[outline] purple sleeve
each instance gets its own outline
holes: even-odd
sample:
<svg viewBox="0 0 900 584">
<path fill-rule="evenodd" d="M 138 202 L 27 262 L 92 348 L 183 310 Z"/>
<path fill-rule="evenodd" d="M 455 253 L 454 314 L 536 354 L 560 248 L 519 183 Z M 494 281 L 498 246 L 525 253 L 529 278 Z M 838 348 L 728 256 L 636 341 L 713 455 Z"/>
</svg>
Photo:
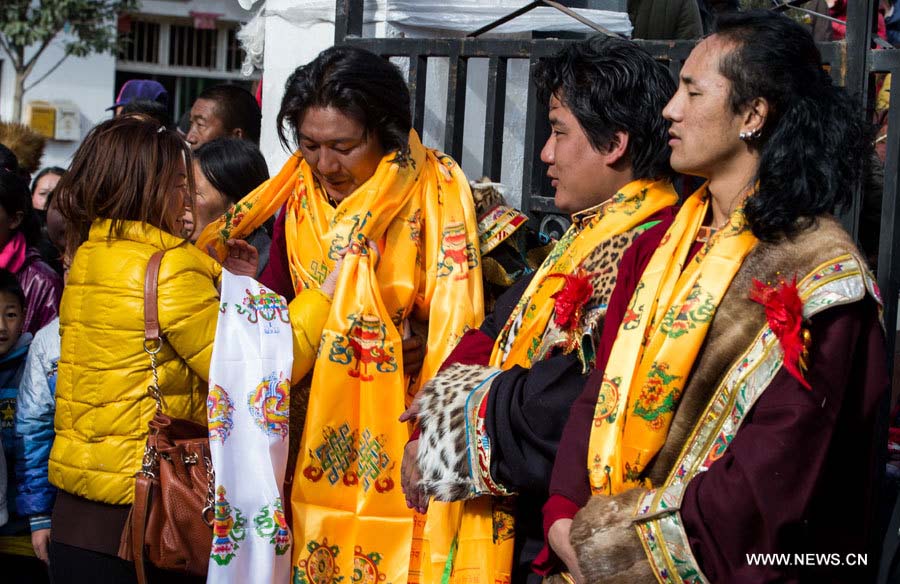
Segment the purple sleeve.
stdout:
<svg viewBox="0 0 900 584">
<path fill-rule="evenodd" d="M 291 278 L 286 246 L 285 229 L 285 218 L 287 214 L 283 207 L 275 222 L 269 254 L 268 263 L 258 277 L 260 283 L 272 290 L 284 296 L 289 303 L 295 296 L 292 278 Z"/>
<path fill-rule="evenodd" d="M 873 301 L 867 299 L 844 306 L 834 307 L 812 318 L 810 364 L 806 377 L 813 389 L 809 392 L 783 368 L 754 405 L 722 457 L 688 483 L 680 512 L 692 551 L 708 580 L 717 582 L 873 581 L 876 561 L 870 553 L 868 567 L 838 568 L 833 563 L 849 554 L 870 552 L 876 476 L 876 419 L 878 407 L 889 386 L 884 338 Z M 813 554 L 828 554 L 814 566 L 800 566 L 792 559 L 789 566 L 761 566 L 746 555 L 760 553 Z"/>
<path fill-rule="evenodd" d="M 38 258 L 20 270 L 16 276 L 26 298 L 27 307 L 23 331 L 35 334 L 48 323 L 58 316 L 59 306 L 63 288 L 62 277 L 47 264 Z"/>
</svg>

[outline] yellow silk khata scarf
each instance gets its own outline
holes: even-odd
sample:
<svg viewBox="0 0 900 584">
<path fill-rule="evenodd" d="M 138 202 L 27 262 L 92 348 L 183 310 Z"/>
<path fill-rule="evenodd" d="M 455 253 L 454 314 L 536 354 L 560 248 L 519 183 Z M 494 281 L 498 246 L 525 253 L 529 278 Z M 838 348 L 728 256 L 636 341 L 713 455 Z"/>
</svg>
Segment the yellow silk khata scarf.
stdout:
<svg viewBox="0 0 900 584">
<path fill-rule="evenodd" d="M 710 197 L 705 184 L 685 202 L 642 275 L 617 335 L 600 388 L 590 439 L 587 465 L 593 494 L 613 495 L 643 484 L 639 475 L 662 446 L 691 370 L 717 308 L 744 259 L 757 242 L 748 225 L 742 207 L 733 212 L 725 226 L 712 235 L 686 268 L 682 269 L 707 213 Z"/>
<path fill-rule="evenodd" d="M 577 214 L 573 219 L 573 223 L 539 268 L 496 340 L 490 361 L 490 365 L 505 370 L 517 365 L 531 367 L 545 330 L 554 310 L 553 295 L 565 285 L 564 278 L 547 277 L 552 274 L 573 274 L 578 266 L 604 241 L 638 227 L 654 214 L 677 203 L 677 195 L 668 181 L 637 180 L 630 183 L 599 207 Z M 510 581 L 513 560 L 514 526 L 510 502 L 502 497 L 482 496 L 462 503 L 444 504 L 431 502 L 425 532 L 430 548 L 433 565 L 429 573 L 424 565 L 422 583 L 443 582 L 474 584 L 492 584 Z M 453 553 L 442 549 L 455 539 L 456 543 Z M 442 563 L 449 554 L 451 567 Z M 450 534 L 438 532 L 450 528 Z"/>
<path fill-rule="evenodd" d="M 410 133 L 410 155 L 403 157 L 394 151 L 383 158 L 372 177 L 333 209 L 306 162 L 295 154 L 278 175 L 243 199 L 198 241 L 198 246 L 248 234 L 281 205 L 285 203 L 287 252 L 296 290 L 319 286 L 335 264 L 340 249 L 349 245 L 313 371 L 308 410 L 291 496 L 293 515 L 293 584 L 352 581 L 359 573 L 364 581 L 402 583 L 407 581 L 414 520 L 400 487 L 400 463 L 409 432 L 407 425 L 396 422 L 418 387 L 409 388 L 403 373 L 400 323 L 410 315 L 429 323 L 426 358 L 418 381 L 430 379 L 467 328 L 478 326 L 483 318 L 482 282 L 474 206 L 466 179 L 458 165 L 445 155 L 423 147 L 415 131 Z M 365 241 L 379 242 L 382 252 L 377 268 Z"/>
</svg>

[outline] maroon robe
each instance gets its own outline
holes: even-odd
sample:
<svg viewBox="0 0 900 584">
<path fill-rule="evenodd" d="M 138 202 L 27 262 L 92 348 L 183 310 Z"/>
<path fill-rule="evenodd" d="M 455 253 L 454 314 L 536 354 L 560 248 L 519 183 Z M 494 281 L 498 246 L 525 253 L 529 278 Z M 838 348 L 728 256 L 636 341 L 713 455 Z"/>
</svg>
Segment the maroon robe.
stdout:
<svg viewBox="0 0 900 584">
<path fill-rule="evenodd" d="M 879 404 L 889 387 L 884 339 L 875 303 L 868 297 L 848 305 L 832 307 L 811 318 L 812 345 L 807 376 L 813 388 L 809 392 L 783 368 L 754 405 L 722 457 L 687 484 L 680 515 L 694 555 L 710 582 L 870 582 L 875 570 L 873 515 L 877 479 L 875 425 Z M 591 497 L 586 464 L 590 431 L 602 370 L 597 369 L 573 408 L 561 441 L 551 483 L 551 497 L 544 507 L 544 534 L 557 519 L 573 516 Z M 799 566 L 792 556 L 790 565 L 774 566 L 750 565 L 748 553 L 827 554 L 829 565 Z M 558 561 L 547 546 L 534 567 L 543 574 L 556 569 Z M 846 562 L 849 554 L 868 554 L 868 566 L 834 567 L 836 558 Z"/>
</svg>

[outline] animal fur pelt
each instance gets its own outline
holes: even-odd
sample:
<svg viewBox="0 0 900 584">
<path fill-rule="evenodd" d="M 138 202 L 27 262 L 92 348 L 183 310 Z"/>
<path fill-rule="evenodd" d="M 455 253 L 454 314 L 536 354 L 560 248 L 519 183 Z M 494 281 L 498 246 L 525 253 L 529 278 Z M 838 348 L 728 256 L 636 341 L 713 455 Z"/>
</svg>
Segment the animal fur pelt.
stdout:
<svg viewBox="0 0 900 584">
<path fill-rule="evenodd" d="M 647 491 L 643 489 L 632 489 L 618 495 L 609 497 L 595 497 L 577 514 L 573 523 L 570 538 L 577 555 L 585 583 L 633 584 L 656 581 L 653 572 L 631 519 L 633 512 L 641 495 Z"/>
<path fill-rule="evenodd" d="M 35 173 L 40 167 L 46 141 L 44 137 L 23 124 L 8 122 L 0 122 L 0 143 L 10 149 L 17 156 L 19 167 L 30 174 Z"/>
<path fill-rule="evenodd" d="M 421 430 L 417 456 L 418 465 L 422 478 L 419 486 L 425 494 L 445 503 L 471 498 L 475 484 L 469 470 L 466 425 L 466 400 L 470 392 L 498 369 L 475 365 L 454 364 L 441 372 L 426 383 L 420 391 L 416 399 L 418 406 L 418 418 Z"/>
<path fill-rule="evenodd" d="M 653 485 L 664 484 L 690 434 L 697 423 L 721 380 L 766 324 L 764 307 L 748 298 L 753 278 L 764 282 L 775 281 L 781 276 L 790 279 L 796 274 L 798 281 L 825 262 L 847 253 L 862 257 L 849 236 L 833 217 L 820 217 L 808 228 L 793 238 L 774 243 L 759 243 L 746 259 L 733 280 L 716 313 L 701 354 L 696 362 L 663 447 L 645 472 Z M 571 539 L 587 582 L 619 583 L 654 581 L 647 559 L 632 523 L 632 518 L 641 490 L 635 489 L 613 497 L 595 496 L 576 516 L 572 524 Z"/>
</svg>

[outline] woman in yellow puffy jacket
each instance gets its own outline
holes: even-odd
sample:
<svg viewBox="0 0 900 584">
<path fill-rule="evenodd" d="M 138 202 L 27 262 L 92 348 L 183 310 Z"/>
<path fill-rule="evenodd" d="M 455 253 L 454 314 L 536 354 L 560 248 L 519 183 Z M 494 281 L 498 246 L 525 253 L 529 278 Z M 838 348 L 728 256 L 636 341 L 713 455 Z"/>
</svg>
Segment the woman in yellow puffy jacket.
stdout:
<svg viewBox="0 0 900 584">
<path fill-rule="evenodd" d="M 136 582 L 133 564 L 117 558 L 120 535 L 133 499 L 134 473 L 140 469 L 149 421 L 155 412 L 155 401 L 146 391 L 151 382 L 150 361 L 143 349 L 144 278 L 148 261 L 156 251 L 165 250 L 158 278 L 159 321 L 165 342 L 158 356 L 160 384 L 168 415 L 204 422 L 208 376 L 219 307 L 218 285 L 222 267 L 182 237 L 182 215 L 193 204 L 194 180 L 189 148 L 177 134 L 142 116 L 126 116 L 107 121 L 93 128 L 75 155 L 69 172 L 58 186 L 59 209 L 68 224 L 67 258 L 71 262 L 60 311 L 61 351 L 56 392 L 55 438 L 49 461 L 49 481 L 59 488 L 52 520 L 50 567 L 54 582 Z M 331 301 L 327 287 L 302 293 L 290 305 L 294 342 L 294 383 L 311 368 Z M 234 272 L 255 275 L 257 253 L 244 242 L 232 242 L 225 266 Z M 165 573 L 165 582 L 183 581 L 182 575 Z"/>
</svg>

